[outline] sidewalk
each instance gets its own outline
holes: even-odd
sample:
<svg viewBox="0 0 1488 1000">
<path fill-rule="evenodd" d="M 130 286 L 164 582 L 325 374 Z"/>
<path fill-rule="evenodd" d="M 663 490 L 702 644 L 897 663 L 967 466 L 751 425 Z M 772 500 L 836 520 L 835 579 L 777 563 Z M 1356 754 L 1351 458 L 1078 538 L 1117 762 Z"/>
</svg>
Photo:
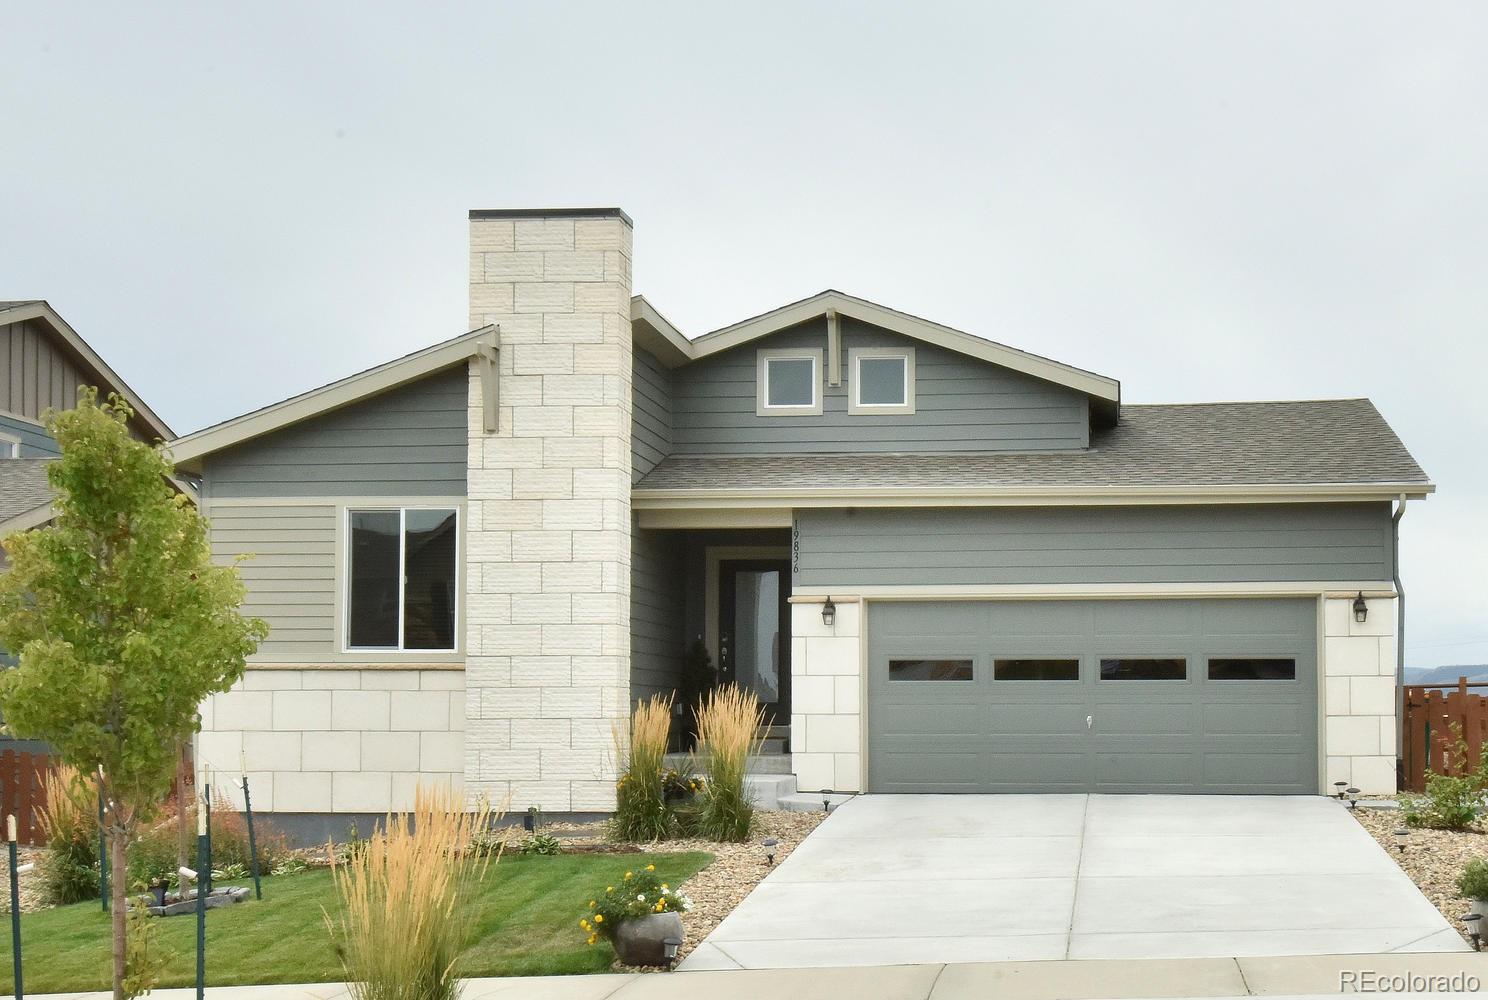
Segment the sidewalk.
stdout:
<svg viewBox="0 0 1488 1000">
<path fill-rule="evenodd" d="M 804 969 L 708 971 L 665 974 L 493 978 L 467 980 L 462 1000 L 728 1000 L 757 1000 L 762 996 L 788 997 L 794 1000 L 1124 1000 L 1175 998 L 1211 998 L 1221 1000 L 1251 996 L 1327 997 L 1360 992 L 1430 992 L 1433 998 L 1478 995 L 1488 981 L 1488 953 L 1392 954 L 1378 955 L 1312 956 L 1225 959 L 1093 960 Z M 210 987 L 206 994 L 214 1000 L 347 1000 L 349 994 L 342 984 Z M 39 995 L 35 1000 L 109 1000 L 109 993 Z M 152 992 L 152 1000 L 192 1000 L 193 989 L 171 989 Z M 1411 976 L 1414 982 L 1370 985 L 1362 978 L 1370 973 L 1378 977 Z M 1351 990 L 1341 977 L 1345 973 L 1359 976 Z"/>
</svg>

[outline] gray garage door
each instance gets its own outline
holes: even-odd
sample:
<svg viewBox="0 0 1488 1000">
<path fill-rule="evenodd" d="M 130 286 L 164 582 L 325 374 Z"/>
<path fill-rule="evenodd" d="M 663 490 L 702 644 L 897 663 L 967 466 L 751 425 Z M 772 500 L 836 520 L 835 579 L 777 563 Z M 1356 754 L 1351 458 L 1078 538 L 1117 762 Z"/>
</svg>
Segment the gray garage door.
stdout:
<svg viewBox="0 0 1488 1000">
<path fill-rule="evenodd" d="M 1104 791 L 1310 794 L 1317 792 L 1316 604 L 1304 599 L 937 602 L 874 602 L 869 609 L 869 787 L 880 792 Z"/>
</svg>

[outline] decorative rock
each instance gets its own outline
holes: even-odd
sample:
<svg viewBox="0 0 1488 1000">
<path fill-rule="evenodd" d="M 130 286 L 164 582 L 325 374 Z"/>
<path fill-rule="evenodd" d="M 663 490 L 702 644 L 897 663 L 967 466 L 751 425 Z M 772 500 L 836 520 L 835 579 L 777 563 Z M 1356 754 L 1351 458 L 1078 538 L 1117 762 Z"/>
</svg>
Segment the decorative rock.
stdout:
<svg viewBox="0 0 1488 1000">
<path fill-rule="evenodd" d="M 664 966 L 669 964 L 664 943 L 667 938 L 684 939 L 684 929 L 679 915 L 675 911 L 649 915 L 624 921 L 616 927 L 613 943 L 617 956 L 622 963 L 633 966 Z"/>
<path fill-rule="evenodd" d="M 232 905 L 246 900 L 251 892 L 247 887 L 224 887 L 211 890 L 205 900 L 206 908 L 210 909 Z M 184 897 L 162 906 L 152 904 L 147 907 L 150 914 L 156 916 L 168 916 L 194 913 L 196 909 L 195 890 L 187 890 Z M 141 898 L 153 900 L 153 896 Z"/>
</svg>

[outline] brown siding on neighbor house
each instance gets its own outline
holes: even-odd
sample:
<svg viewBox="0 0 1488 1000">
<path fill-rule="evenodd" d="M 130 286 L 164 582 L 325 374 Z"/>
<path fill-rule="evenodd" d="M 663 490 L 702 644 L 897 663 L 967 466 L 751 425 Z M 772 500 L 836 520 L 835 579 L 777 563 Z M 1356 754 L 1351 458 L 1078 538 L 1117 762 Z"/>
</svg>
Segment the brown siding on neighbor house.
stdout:
<svg viewBox="0 0 1488 1000">
<path fill-rule="evenodd" d="M 75 404 L 79 386 L 85 383 L 85 377 L 75 364 L 56 346 L 38 322 L 31 320 L 0 324 L 0 362 L 6 367 L 0 382 L 0 410 L 37 421 L 47 408 L 67 409 Z"/>
</svg>

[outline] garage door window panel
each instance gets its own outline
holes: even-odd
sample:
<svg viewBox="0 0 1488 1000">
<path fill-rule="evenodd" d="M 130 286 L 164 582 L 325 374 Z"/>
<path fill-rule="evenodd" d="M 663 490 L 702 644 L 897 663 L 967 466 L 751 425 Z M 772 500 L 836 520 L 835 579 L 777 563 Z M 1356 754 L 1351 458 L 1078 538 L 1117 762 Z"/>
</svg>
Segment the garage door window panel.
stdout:
<svg viewBox="0 0 1488 1000">
<path fill-rule="evenodd" d="M 1100 659 L 1100 677 L 1101 681 L 1185 681 L 1187 677 L 1187 659 L 1175 657 L 1113 657 Z"/>
<path fill-rule="evenodd" d="M 969 682 L 974 680 L 975 671 L 972 658 L 943 658 L 899 658 L 891 659 L 888 666 L 889 680 L 897 682 L 934 682 L 938 681 Z"/>
<path fill-rule="evenodd" d="M 993 671 L 995 682 L 1078 682 L 1080 678 L 1080 662 L 1078 658 L 1050 658 L 1030 657 L 1026 658 L 1001 658 L 994 660 Z"/>
<path fill-rule="evenodd" d="M 1270 657 L 1210 657 L 1207 664 L 1207 676 L 1210 681 L 1296 681 L 1296 660 L 1292 658 Z"/>
</svg>

